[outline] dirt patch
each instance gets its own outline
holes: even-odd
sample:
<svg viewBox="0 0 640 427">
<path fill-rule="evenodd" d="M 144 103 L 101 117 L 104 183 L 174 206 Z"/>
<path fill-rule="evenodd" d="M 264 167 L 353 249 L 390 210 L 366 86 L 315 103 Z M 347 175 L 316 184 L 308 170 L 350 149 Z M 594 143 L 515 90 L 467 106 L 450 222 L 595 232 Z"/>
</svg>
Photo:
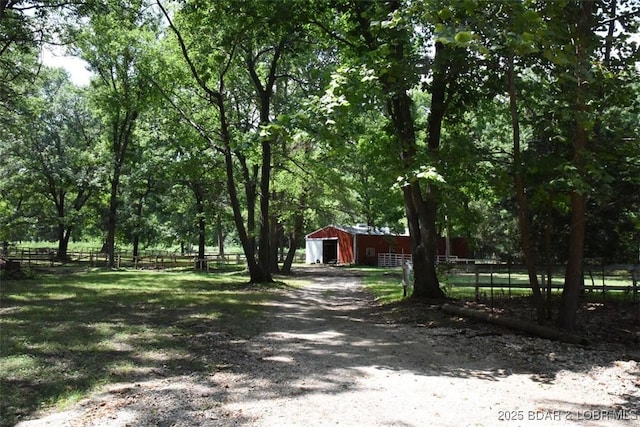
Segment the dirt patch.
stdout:
<svg viewBox="0 0 640 427">
<path fill-rule="evenodd" d="M 193 356 L 210 368 L 204 372 L 154 372 L 144 381 L 113 384 L 64 412 L 45 414 L 39 419 L 20 423 L 21 427 L 44 426 L 232 426 L 236 425 L 275 426 L 373 425 L 378 426 L 543 425 L 640 426 L 640 365 L 630 357 L 629 348 L 617 342 L 582 347 L 541 339 L 500 328 L 444 315 L 435 305 L 402 305 L 381 309 L 364 290 L 356 275 L 337 269 L 314 269 L 302 272 L 313 281 L 306 289 L 278 291 L 277 297 L 269 303 L 268 316 L 251 339 L 195 329 L 192 338 Z"/>
</svg>

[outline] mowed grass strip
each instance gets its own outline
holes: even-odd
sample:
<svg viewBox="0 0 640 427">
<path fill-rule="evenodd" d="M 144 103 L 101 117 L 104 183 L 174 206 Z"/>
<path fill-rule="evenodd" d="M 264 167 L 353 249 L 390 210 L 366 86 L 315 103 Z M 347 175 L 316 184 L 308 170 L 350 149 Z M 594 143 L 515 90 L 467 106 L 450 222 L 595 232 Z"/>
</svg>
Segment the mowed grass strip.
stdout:
<svg viewBox="0 0 640 427">
<path fill-rule="evenodd" d="M 263 303 L 269 297 L 270 287 L 247 287 L 245 276 L 237 274 L 199 274 L 190 272 L 110 271 L 94 271 L 61 275 L 49 274 L 30 280 L 2 280 L 0 301 L 0 425 L 8 426 L 44 407 L 61 406 L 85 397 L 98 386 L 119 381 L 137 381 L 154 374 L 167 375 L 209 371 L 218 363 L 229 362 L 212 360 L 209 352 L 201 343 L 194 343 L 194 336 L 205 333 L 223 336 L 248 337 L 257 332 Z"/>
</svg>

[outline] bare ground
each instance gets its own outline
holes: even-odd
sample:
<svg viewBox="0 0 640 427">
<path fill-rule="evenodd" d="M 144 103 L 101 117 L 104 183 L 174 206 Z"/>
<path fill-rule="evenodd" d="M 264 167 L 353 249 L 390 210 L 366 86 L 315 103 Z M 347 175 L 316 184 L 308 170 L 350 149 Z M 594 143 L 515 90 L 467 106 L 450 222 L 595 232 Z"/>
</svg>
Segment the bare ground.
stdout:
<svg viewBox="0 0 640 427">
<path fill-rule="evenodd" d="M 357 276 L 335 269 L 312 269 L 301 272 L 313 280 L 306 289 L 282 291 L 270 304 L 267 317 L 258 334 L 249 338 L 207 331 L 193 331 L 194 357 L 218 361 L 207 372 L 169 369 L 150 373 L 144 381 L 112 384 L 62 412 L 40 414 L 38 419 L 19 423 L 20 427 L 51 426 L 376 426 L 514 426 L 519 425 L 640 426 L 640 369 L 636 344 L 610 342 L 581 347 L 537 338 L 496 327 L 445 316 L 436 306 L 404 307 L 398 310 L 381 309 L 363 289 Z"/>
</svg>

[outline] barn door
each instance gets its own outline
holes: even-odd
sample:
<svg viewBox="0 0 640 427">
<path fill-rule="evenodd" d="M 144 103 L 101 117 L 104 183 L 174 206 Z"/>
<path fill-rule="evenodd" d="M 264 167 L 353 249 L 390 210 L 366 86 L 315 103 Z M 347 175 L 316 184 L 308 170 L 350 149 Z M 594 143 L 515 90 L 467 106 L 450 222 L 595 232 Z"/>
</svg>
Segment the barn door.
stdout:
<svg viewBox="0 0 640 427">
<path fill-rule="evenodd" d="M 328 264 L 336 264 L 338 260 L 338 245 L 337 247 L 338 241 L 336 240 L 323 240 L 323 263 Z"/>
</svg>

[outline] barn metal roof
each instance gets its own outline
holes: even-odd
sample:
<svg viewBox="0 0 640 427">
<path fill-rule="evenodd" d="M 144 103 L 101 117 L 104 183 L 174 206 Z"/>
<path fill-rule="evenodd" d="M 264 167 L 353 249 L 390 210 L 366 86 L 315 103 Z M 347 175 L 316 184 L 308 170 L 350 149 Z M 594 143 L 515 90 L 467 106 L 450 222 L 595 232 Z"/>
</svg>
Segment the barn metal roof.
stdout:
<svg viewBox="0 0 640 427">
<path fill-rule="evenodd" d="M 407 236 L 407 233 L 400 234 L 391 232 L 390 227 L 368 227 L 367 225 L 359 224 L 354 226 L 334 225 L 328 225 L 312 232 L 307 234 L 306 237 L 326 228 L 332 227 L 350 234 L 355 235 L 378 235 L 382 236 L 386 235 L 401 236 Z"/>
</svg>

